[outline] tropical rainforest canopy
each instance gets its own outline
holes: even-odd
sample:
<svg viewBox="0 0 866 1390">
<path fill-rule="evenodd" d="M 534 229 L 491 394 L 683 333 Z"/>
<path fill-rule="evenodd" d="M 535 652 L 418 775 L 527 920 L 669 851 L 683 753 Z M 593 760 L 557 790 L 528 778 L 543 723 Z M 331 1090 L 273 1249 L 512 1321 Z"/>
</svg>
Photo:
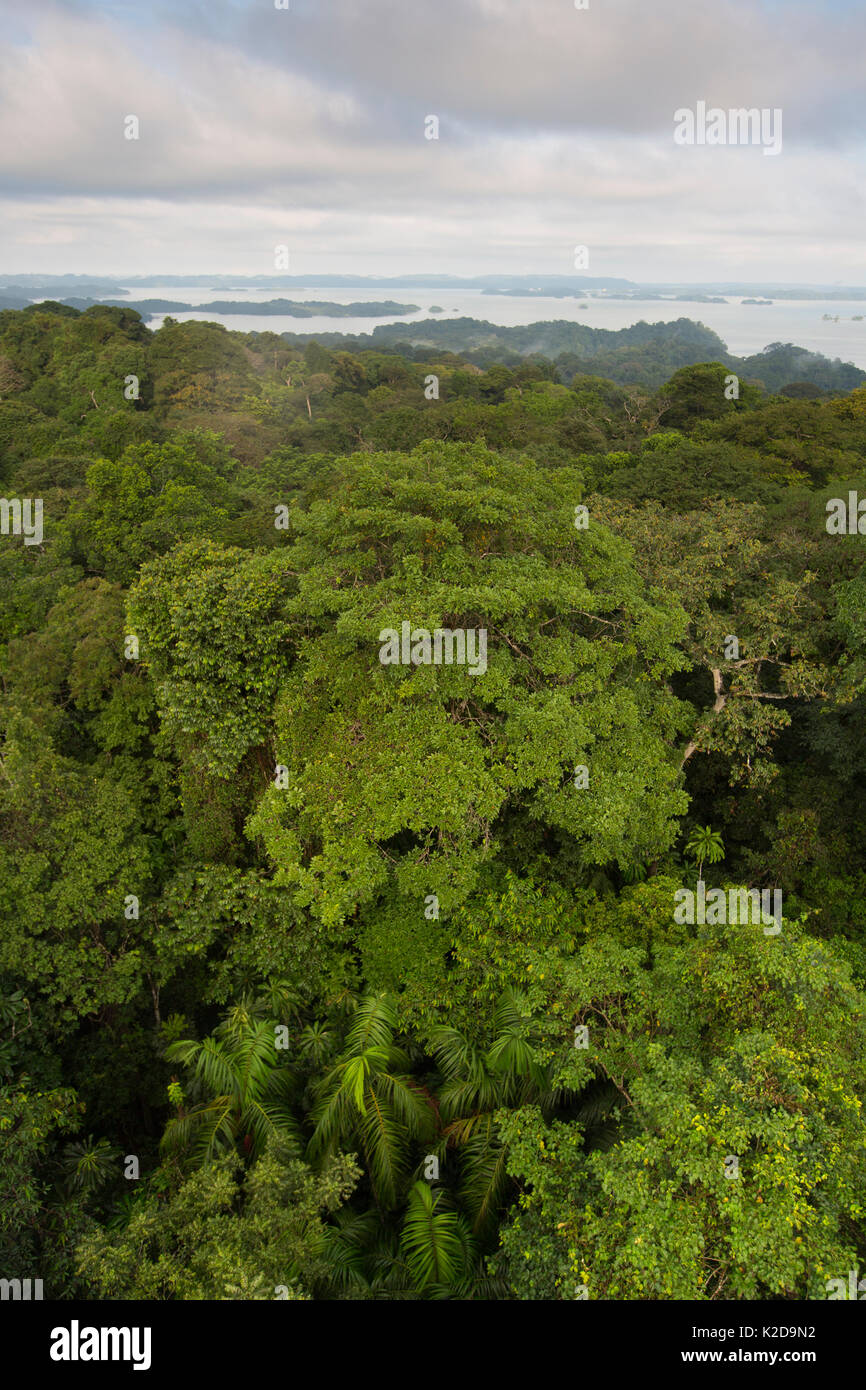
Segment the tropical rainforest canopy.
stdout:
<svg viewBox="0 0 866 1390">
<path fill-rule="evenodd" d="M 739 365 L 685 323 L 584 343 L 512 339 L 491 344 L 434 320 L 429 343 L 333 344 L 170 319 L 155 333 L 130 308 L 45 305 L 0 312 L 0 484 L 5 499 L 42 499 L 44 536 L 0 535 L 0 831 L 0 1267 L 7 1278 L 41 1276 L 52 1299 L 816 1299 L 866 1259 L 866 802 L 866 538 L 826 527 L 827 502 L 866 494 L 866 391 L 860 374 L 781 344 Z M 753 922 L 675 920 L 676 893 L 705 887 L 781 892 L 781 931 Z M 485 669 L 456 661 L 382 664 L 380 632 L 486 632 Z"/>
</svg>

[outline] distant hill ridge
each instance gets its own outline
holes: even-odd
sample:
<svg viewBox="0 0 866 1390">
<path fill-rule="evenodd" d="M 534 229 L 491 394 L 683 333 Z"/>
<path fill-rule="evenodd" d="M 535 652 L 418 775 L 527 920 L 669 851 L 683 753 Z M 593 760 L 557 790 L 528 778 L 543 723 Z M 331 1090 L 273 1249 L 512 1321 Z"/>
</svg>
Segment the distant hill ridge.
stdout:
<svg viewBox="0 0 866 1390">
<path fill-rule="evenodd" d="M 563 382 L 576 374 L 602 376 L 623 385 L 639 383 L 656 389 L 678 368 L 708 361 L 720 362 L 745 379 L 761 381 L 768 390 L 775 392 L 796 379 L 827 389 L 849 391 L 866 381 L 866 374 L 857 367 L 792 344 L 772 343 L 759 353 L 741 359 L 730 353 L 722 339 L 711 329 L 688 318 L 651 324 L 644 321 L 618 330 L 597 328 L 567 320 L 555 320 L 508 327 L 466 317 L 447 320 L 429 319 L 410 324 L 378 325 L 370 334 L 344 335 L 337 332 L 308 334 L 285 332 L 279 336 L 286 342 L 300 346 L 314 340 L 327 347 L 353 352 L 382 347 L 416 358 L 431 350 L 449 350 L 483 367 L 498 361 L 508 366 L 533 355 L 554 360 Z"/>
</svg>

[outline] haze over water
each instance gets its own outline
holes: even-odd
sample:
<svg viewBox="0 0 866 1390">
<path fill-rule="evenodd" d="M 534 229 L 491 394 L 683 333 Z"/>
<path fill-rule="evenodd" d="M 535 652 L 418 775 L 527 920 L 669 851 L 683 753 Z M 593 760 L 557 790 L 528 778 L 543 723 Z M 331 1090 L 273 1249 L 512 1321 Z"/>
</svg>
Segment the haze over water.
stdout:
<svg viewBox="0 0 866 1390">
<path fill-rule="evenodd" d="M 480 290 L 374 287 L 253 288 L 125 285 L 131 301 L 166 299 L 194 304 L 230 299 L 254 304 L 278 298 L 344 303 L 389 300 L 420 305 L 419 313 L 371 318 L 318 316 L 307 319 L 258 314 L 174 313 L 176 320 L 207 319 L 236 331 L 368 334 L 379 324 L 398 322 L 409 324 L 431 318 L 471 317 L 507 327 L 549 320 L 569 320 L 601 329 L 618 330 L 644 320 L 650 323 L 688 318 L 706 325 L 720 336 L 734 356 L 752 355 L 773 342 L 791 343 L 866 369 L 866 301 L 778 300 L 769 305 L 748 305 L 732 295 L 724 305 L 683 301 L 579 299 L 539 296 L 514 297 L 484 294 Z M 166 315 L 158 314 L 147 320 L 150 328 L 158 328 Z M 442 315 L 430 315 L 431 305 L 443 308 Z M 840 322 L 822 320 L 825 313 Z"/>
</svg>

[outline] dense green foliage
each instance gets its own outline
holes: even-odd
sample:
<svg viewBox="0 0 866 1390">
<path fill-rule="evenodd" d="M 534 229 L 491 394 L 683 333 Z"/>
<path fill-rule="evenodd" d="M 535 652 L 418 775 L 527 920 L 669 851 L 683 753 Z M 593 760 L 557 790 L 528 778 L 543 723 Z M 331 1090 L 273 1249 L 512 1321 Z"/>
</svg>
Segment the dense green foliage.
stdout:
<svg viewBox="0 0 866 1390">
<path fill-rule="evenodd" d="M 789 344 L 775 343 L 744 359 L 730 354 L 716 332 L 689 319 L 648 323 L 644 321 L 618 330 L 596 328 L 570 320 L 555 320 L 515 326 L 496 325 L 484 320 L 463 317 L 377 326 L 371 334 L 345 335 L 335 332 L 316 335 L 317 340 L 331 348 L 355 353 L 370 348 L 391 350 L 422 362 L 446 349 L 462 355 L 467 361 L 485 367 L 502 363 L 518 367 L 524 359 L 549 358 L 560 381 L 569 381 L 574 374 L 602 376 L 624 385 L 644 384 L 657 389 L 679 368 L 714 361 L 769 390 L 817 396 L 825 390 L 850 390 L 864 383 L 866 375 L 856 367 Z M 282 333 L 283 341 L 300 347 L 311 341 L 307 334 Z"/>
<path fill-rule="evenodd" d="M 0 1268 L 5 1277 L 43 1277 L 50 1297 L 177 1299 L 605 1299 L 814 1298 L 866 1258 L 866 1076 L 865 539 L 826 530 L 826 500 L 866 492 L 866 390 L 828 369 L 816 396 L 780 351 L 729 391 L 731 359 L 668 361 L 651 333 L 616 348 L 632 360 L 548 344 L 549 357 L 452 352 L 446 331 L 427 349 L 356 350 L 171 320 L 151 334 L 133 310 L 45 305 L 0 312 L 0 487 L 5 498 L 42 498 L 44 538 L 0 535 L 0 913 Z M 675 918 L 676 894 L 702 888 L 782 893 L 782 926 Z M 484 662 L 384 664 L 381 633 L 411 629 L 487 632 Z"/>
</svg>

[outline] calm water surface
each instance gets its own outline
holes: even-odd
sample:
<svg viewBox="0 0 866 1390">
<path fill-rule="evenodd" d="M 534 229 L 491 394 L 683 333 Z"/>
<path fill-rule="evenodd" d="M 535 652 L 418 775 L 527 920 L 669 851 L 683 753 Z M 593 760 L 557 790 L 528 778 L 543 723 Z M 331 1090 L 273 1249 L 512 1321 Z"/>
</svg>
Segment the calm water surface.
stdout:
<svg viewBox="0 0 866 1390">
<path fill-rule="evenodd" d="M 866 369 L 866 301 L 775 301 L 771 306 L 744 305 L 739 297 L 723 305 L 668 301 L 611 301 L 486 295 L 475 289 L 398 289 L 382 287 L 288 289 L 212 288 L 173 286 L 141 288 L 127 285 L 131 300 L 161 298 L 199 304 L 223 298 L 250 302 L 250 314 L 176 313 L 177 320 L 206 319 L 237 331 L 370 333 L 377 324 L 396 322 L 410 324 L 430 317 L 429 308 L 438 304 L 445 312 L 439 318 L 471 317 L 507 327 L 554 319 L 572 320 L 592 327 L 616 330 L 643 321 L 651 323 L 689 317 L 715 331 L 735 356 L 748 356 L 774 342 L 793 343 Z M 342 303 L 389 300 L 421 306 L 415 314 L 369 318 L 318 316 L 308 319 L 255 314 L 254 304 L 280 297 L 303 301 L 313 299 Z M 163 314 L 148 319 L 151 329 L 161 325 Z M 825 313 L 833 316 L 832 323 L 822 320 Z"/>
</svg>

